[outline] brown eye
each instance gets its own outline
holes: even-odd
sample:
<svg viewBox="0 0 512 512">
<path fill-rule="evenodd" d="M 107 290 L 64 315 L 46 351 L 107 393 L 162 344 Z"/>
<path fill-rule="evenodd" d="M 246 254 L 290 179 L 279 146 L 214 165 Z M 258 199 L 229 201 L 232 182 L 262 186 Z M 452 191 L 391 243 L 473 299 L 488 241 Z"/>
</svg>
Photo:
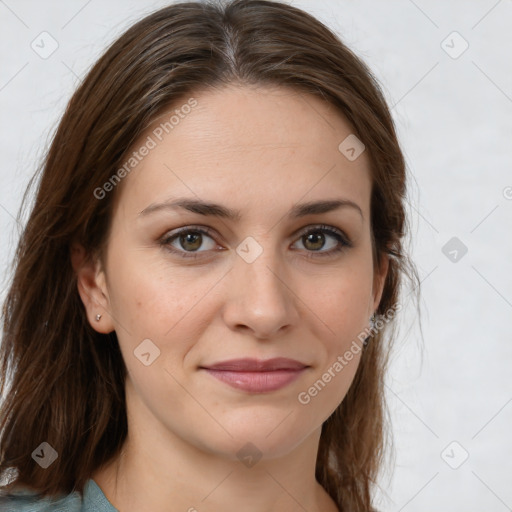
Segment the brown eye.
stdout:
<svg viewBox="0 0 512 512">
<path fill-rule="evenodd" d="M 173 233 L 167 234 L 159 240 L 159 244 L 171 252 L 176 253 L 185 258 L 190 257 L 195 258 L 201 256 L 201 254 L 216 247 L 216 243 L 210 235 L 211 231 L 209 228 L 201 228 L 185 227 Z M 206 250 L 199 250 L 205 244 L 205 237 L 211 240 L 210 247 L 207 247 Z"/>
<path fill-rule="evenodd" d="M 352 244 L 348 238 L 342 232 L 335 228 L 328 226 L 321 225 L 309 229 L 301 234 L 300 239 L 306 250 L 309 252 L 308 257 L 316 257 L 331 256 L 343 250 L 352 246 Z M 334 239 L 334 242 L 326 242 L 329 238 Z M 322 250 L 327 246 L 327 250 Z"/>
<path fill-rule="evenodd" d="M 304 245 L 308 250 L 312 250 L 314 251 L 322 249 L 325 243 L 325 236 L 320 232 L 310 232 L 309 234 L 303 235 Z"/>
<path fill-rule="evenodd" d="M 167 234 L 159 240 L 159 244 L 164 247 L 170 252 L 178 255 L 184 258 L 196 258 L 200 257 L 202 253 L 206 253 L 210 250 L 215 249 L 216 245 L 211 235 L 213 230 L 206 228 L 189 226 Z M 333 256 L 345 249 L 353 246 L 350 240 L 339 229 L 328 226 L 320 225 L 303 231 L 299 238 L 308 254 L 307 257 L 324 257 Z M 211 246 L 203 250 L 199 249 L 204 247 L 205 237 L 211 241 Z M 327 245 L 327 250 L 321 250 L 326 248 Z"/>
<path fill-rule="evenodd" d="M 202 243 L 202 235 L 198 232 L 187 232 L 189 233 L 179 235 L 178 239 L 180 243 L 180 246 L 186 250 L 195 251 L 201 247 Z"/>
</svg>

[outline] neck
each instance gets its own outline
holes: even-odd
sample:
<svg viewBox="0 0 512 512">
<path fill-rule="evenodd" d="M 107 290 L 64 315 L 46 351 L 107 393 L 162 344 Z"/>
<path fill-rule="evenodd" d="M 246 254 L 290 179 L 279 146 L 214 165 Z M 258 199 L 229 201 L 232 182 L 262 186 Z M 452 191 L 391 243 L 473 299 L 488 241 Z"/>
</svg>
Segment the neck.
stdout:
<svg viewBox="0 0 512 512">
<path fill-rule="evenodd" d="M 128 383 L 127 398 L 128 436 L 119 455 L 108 464 L 94 473 L 92 477 L 115 508 L 122 512 L 133 512 L 150 509 L 154 512 L 212 512 L 221 510 L 225 512 L 304 512 L 338 512 L 337 506 L 315 478 L 315 468 L 321 427 L 316 429 L 289 452 L 277 455 L 278 447 L 274 448 L 272 458 L 263 456 L 254 464 L 248 458 L 246 464 L 239 460 L 234 449 L 232 453 L 199 444 L 194 438 L 188 438 L 189 432 L 175 432 L 158 419 L 142 402 Z M 246 442 L 234 444 L 243 446 Z"/>
</svg>

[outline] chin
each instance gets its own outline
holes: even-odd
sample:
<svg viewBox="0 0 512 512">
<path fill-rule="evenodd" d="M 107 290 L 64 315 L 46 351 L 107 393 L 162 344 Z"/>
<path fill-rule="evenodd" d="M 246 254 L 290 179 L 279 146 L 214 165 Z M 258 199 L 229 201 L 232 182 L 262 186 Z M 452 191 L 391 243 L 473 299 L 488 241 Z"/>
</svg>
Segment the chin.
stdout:
<svg viewBox="0 0 512 512">
<path fill-rule="evenodd" d="M 290 421 L 292 415 L 283 421 L 287 414 L 274 415 L 270 418 L 260 419 L 253 417 L 249 420 L 233 422 L 229 425 L 222 423 L 231 435 L 231 437 L 222 429 L 221 433 L 217 431 L 215 438 L 203 439 L 204 448 L 220 457 L 224 457 L 233 460 L 240 460 L 246 455 L 266 459 L 271 459 L 285 456 L 291 452 L 309 436 L 311 432 L 307 431 L 304 425 L 294 419 Z"/>
</svg>

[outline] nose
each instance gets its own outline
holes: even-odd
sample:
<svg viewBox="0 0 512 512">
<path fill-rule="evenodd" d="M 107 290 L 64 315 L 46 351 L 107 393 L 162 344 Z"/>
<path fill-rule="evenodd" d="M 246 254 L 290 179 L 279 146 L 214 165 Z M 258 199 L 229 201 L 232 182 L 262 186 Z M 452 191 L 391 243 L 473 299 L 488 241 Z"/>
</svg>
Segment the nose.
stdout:
<svg viewBox="0 0 512 512">
<path fill-rule="evenodd" d="M 265 249 L 255 260 L 250 263 L 237 255 L 235 259 L 234 267 L 229 273 L 228 294 L 223 313 L 225 323 L 233 330 L 245 330 L 258 339 L 270 339 L 295 326 L 300 318 L 297 308 L 298 299 L 287 279 L 286 273 L 272 250 Z"/>
</svg>

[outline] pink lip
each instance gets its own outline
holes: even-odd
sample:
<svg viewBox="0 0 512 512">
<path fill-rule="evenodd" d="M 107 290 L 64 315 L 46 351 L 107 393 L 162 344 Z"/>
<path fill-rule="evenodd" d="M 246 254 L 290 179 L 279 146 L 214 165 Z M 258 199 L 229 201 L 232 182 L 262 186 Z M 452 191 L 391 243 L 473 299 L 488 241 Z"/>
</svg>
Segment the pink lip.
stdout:
<svg viewBox="0 0 512 512">
<path fill-rule="evenodd" d="M 207 371 L 210 375 L 235 388 L 251 392 L 268 392 L 277 390 L 282 388 L 294 381 L 308 366 L 294 360 L 285 358 L 276 358 L 264 361 L 246 358 L 226 361 L 200 368 Z"/>
</svg>

